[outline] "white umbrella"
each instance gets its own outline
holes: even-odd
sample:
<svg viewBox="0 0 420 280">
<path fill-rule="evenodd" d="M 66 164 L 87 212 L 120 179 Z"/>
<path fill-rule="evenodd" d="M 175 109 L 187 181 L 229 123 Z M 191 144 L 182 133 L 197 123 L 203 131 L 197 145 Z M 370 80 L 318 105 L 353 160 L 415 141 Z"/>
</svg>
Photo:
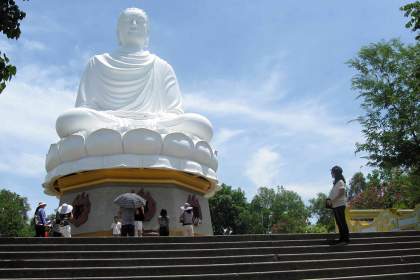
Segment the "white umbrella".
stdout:
<svg viewBox="0 0 420 280">
<path fill-rule="evenodd" d="M 114 203 L 115 203 L 121 207 L 124 208 L 138 208 L 145 205 L 146 204 L 146 200 L 140 196 L 134 193 L 125 193 L 118 196 L 118 197 L 114 199 Z"/>
<path fill-rule="evenodd" d="M 73 209 L 73 206 L 65 203 L 64 203 L 58 208 L 57 212 L 60 214 L 65 214 L 63 215 L 71 213 Z"/>
</svg>

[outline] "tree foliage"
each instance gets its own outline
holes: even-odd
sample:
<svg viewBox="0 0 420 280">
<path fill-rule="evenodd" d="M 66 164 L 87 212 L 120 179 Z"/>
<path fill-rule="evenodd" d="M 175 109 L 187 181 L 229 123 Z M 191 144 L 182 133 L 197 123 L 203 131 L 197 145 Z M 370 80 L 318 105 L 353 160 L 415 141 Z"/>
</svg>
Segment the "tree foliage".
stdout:
<svg viewBox="0 0 420 280">
<path fill-rule="evenodd" d="M 326 203 L 327 195 L 323 193 L 318 193 L 316 197 L 309 200 L 309 205 L 308 209 L 310 214 L 312 218 L 316 218 L 317 220 L 315 227 L 309 227 L 306 232 L 315 232 L 313 233 L 322 232 L 329 232 L 334 231 L 335 227 L 335 223 L 334 216 L 332 210 L 325 207 Z"/>
<path fill-rule="evenodd" d="M 27 213 L 30 209 L 29 205 L 26 198 L 5 189 L 1 189 L 0 192 L 0 236 L 26 236 L 33 235 L 32 230 L 29 224 Z"/>
<path fill-rule="evenodd" d="M 375 209 L 398 208 L 414 208 L 416 204 L 420 203 L 420 183 L 416 177 L 405 173 L 398 169 L 394 169 L 392 170 L 375 170 L 370 174 L 367 177 L 366 187 L 362 191 L 358 193 L 349 200 L 349 207 L 356 209 Z"/>
<path fill-rule="evenodd" d="M 400 8 L 404 12 L 404 16 L 409 17 L 410 17 L 409 21 L 407 22 L 405 26 L 410 29 L 414 32 L 420 30 L 420 1 L 416 1 L 412 3 L 410 3 Z M 416 40 L 420 40 L 420 34 L 416 34 Z"/>
<path fill-rule="evenodd" d="M 364 152 L 368 153 L 369 164 L 384 169 L 400 168 L 407 171 L 419 170 L 420 154 L 420 70 L 420 44 L 406 46 L 395 39 L 388 42 L 382 42 L 371 44 L 361 49 L 356 57 L 347 63 L 358 72 L 352 79 L 352 87 L 358 91 L 365 114 L 356 118 L 362 124 L 362 132 L 365 137 L 365 143 L 356 143 L 356 152 Z"/>
<path fill-rule="evenodd" d="M 349 187 L 348 194 L 347 193 L 348 200 L 350 200 L 354 197 L 362 192 L 366 189 L 366 180 L 362 172 L 358 172 L 354 174 L 349 183 Z"/>
<path fill-rule="evenodd" d="M 236 234 L 247 233 L 248 230 L 247 225 L 247 221 L 249 221 L 246 198 L 244 192 L 240 189 L 235 190 L 230 186 L 222 184 L 221 188 L 213 197 L 209 199 L 209 204 L 213 227 L 214 234 L 223 234 L 225 228 L 231 230 Z"/>
<path fill-rule="evenodd" d="M 20 23 L 26 15 L 18 6 L 13 0 L 5 0 L 0 2 L 0 31 L 4 34 L 10 39 L 19 39 L 21 32 L 20 27 Z M 16 67 L 9 63 L 9 59 L 5 53 L 0 52 L 0 94 L 4 90 L 6 86 L 6 82 L 10 81 L 12 77 L 16 74 Z"/>
<path fill-rule="evenodd" d="M 306 232 L 308 223 L 307 222 L 309 213 L 299 195 L 295 192 L 286 190 L 282 187 L 273 188 L 261 187 L 250 203 L 248 203 L 244 193 L 241 189 L 234 189 L 230 186 L 222 184 L 222 188 L 209 201 L 210 210 L 215 234 L 223 234 L 224 229 L 232 230 L 233 234 L 263 234 L 271 232 L 278 233 Z"/>
<path fill-rule="evenodd" d="M 359 92 L 358 98 L 361 99 L 361 105 L 364 110 L 364 115 L 358 117 L 365 139 L 364 143 L 356 143 L 356 152 L 367 154 L 368 164 L 377 168 L 367 178 L 367 182 L 363 183 L 364 179 L 362 173 L 356 173 L 351 180 L 349 194 L 350 206 L 354 208 L 411 208 L 420 202 L 420 62 L 420 34 L 416 34 L 417 42 L 413 45 L 405 45 L 396 39 L 371 44 L 361 48 L 356 58 L 349 60 L 348 65 L 357 71 L 352 80 L 352 87 Z M 400 8 L 409 19 L 405 26 L 415 32 L 420 31 L 420 1 L 415 1 Z"/>
</svg>

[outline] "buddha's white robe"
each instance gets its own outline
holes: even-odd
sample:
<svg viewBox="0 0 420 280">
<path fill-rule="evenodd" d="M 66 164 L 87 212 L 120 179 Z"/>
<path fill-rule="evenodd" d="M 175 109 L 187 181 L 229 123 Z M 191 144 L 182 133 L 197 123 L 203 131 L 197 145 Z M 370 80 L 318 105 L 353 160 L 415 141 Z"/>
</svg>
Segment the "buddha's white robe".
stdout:
<svg viewBox="0 0 420 280">
<path fill-rule="evenodd" d="M 127 114 L 136 117 L 140 114 L 155 114 L 170 113 L 183 114 L 181 95 L 175 74 L 171 66 L 164 60 L 148 52 L 144 52 L 140 54 L 128 54 L 120 51 L 113 54 L 106 53 L 101 55 L 97 55 L 91 58 L 81 80 L 75 107 L 85 107 L 99 111 L 108 111 L 107 113 L 122 117 Z"/>
<path fill-rule="evenodd" d="M 76 108 L 67 111 L 57 119 L 56 128 L 60 137 L 65 137 L 74 133 L 81 132 L 89 133 L 101 128 L 110 128 L 122 132 L 140 127 L 154 130 L 161 133 L 182 132 L 206 141 L 210 141 L 213 133 L 211 123 L 203 116 L 196 114 L 183 112 L 181 94 L 175 74 L 172 68 L 166 61 L 148 52 L 132 53 L 118 51 L 112 54 L 107 53 L 95 56 L 90 59 L 80 83 L 76 104 Z"/>
</svg>

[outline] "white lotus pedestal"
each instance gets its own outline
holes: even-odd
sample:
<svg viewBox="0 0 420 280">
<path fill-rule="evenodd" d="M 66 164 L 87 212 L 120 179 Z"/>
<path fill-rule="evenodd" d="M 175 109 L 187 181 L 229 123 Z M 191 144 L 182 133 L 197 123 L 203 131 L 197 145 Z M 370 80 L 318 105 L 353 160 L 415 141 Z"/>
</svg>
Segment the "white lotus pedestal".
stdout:
<svg viewBox="0 0 420 280">
<path fill-rule="evenodd" d="M 217 187 L 217 158 L 213 149 L 206 141 L 197 141 L 183 133 L 160 134 L 154 131 L 142 128 L 128 131 L 124 133 L 110 129 L 100 129 L 86 136 L 82 134 L 72 135 L 52 144 L 47 155 L 46 168 L 48 172 L 44 185 L 45 193 L 58 196 L 61 203 L 68 203 L 74 206 L 74 224 L 71 229 L 74 236 L 111 236 L 110 226 L 119 208 L 112 202 L 118 195 L 127 192 L 136 192 L 145 198 L 148 202 L 146 209 L 145 234 L 154 234 L 158 229 L 157 219 L 162 208 L 166 209 L 170 218 L 170 235 L 182 235 L 182 226 L 179 222 L 180 206 L 188 201 L 194 208 L 194 215 L 200 223 L 195 227 L 195 234 L 200 235 L 213 235 L 208 202 L 208 197 L 214 193 Z"/>
</svg>

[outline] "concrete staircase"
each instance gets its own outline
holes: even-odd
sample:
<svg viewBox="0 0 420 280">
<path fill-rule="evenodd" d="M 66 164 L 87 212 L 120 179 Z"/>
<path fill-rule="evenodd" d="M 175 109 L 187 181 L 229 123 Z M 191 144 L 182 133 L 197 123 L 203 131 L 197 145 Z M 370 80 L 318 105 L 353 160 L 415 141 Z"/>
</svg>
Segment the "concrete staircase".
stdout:
<svg viewBox="0 0 420 280">
<path fill-rule="evenodd" d="M 184 237 L 106 238 L 73 238 L 69 239 L 59 238 L 0 238 L 0 279 L 91 279 L 187 279 L 206 279 L 210 280 L 221 279 L 344 279 L 420 279 L 420 231 L 405 231 L 407 232 L 351 234 L 352 242 L 348 245 L 331 245 L 331 240 L 338 236 L 331 234 L 256 235 L 219 236 L 199 237 L 192 238 Z"/>
</svg>

